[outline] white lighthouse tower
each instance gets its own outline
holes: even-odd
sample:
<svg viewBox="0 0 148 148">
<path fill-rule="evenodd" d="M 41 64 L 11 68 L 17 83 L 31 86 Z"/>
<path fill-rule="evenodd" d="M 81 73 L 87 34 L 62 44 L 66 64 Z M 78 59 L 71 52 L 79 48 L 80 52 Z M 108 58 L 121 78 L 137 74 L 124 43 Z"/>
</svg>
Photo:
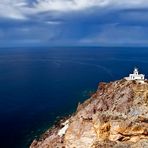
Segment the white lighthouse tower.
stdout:
<svg viewBox="0 0 148 148">
<path fill-rule="evenodd" d="M 144 81 L 145 79 L 145 75 L 143 74 L 139 74 L 139 72 L 137 68 L 135 68 L 133 72 L 133 74 L 129 74 L 129 77 L 125 77 L 126 80 L 137 80 Z"/>
</svg>

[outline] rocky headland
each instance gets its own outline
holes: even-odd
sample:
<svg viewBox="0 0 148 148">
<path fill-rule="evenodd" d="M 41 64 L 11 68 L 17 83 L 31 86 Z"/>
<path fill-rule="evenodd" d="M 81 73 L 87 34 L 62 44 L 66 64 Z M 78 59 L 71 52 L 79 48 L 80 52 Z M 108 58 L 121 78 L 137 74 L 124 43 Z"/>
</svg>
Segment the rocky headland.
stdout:
<svg viewBox="0 0 148 148">
<path fill-rule="evenodd" d="M 39 140 L 34 140 L 29 148 L 148 148 L 148 81 L 139 81 L 133 80 L 128 81 L 128 80 L 123 79 L 114 82 L 106 83 L 100 83 L 97 91 L 87 100 L 83 103 L 78 105 L 77 110 L 74 114 L 67 118 L 62 120 L 58 125 L 55 125 L 44 134 L 43 134 Z"/>
</svg>

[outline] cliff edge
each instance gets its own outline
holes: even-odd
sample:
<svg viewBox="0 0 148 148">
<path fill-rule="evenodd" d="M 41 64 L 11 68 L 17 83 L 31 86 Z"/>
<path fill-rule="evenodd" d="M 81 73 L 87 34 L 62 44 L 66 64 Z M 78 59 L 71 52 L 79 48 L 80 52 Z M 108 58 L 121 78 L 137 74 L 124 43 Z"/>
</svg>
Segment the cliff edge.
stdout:
<svg viewBox="0 0 148 148">
<path fill-rule="evenodd" d="M 34 140 L 30 147 L 31 148 L 144 148 L 148 147 L 148 82 L 146 81 L 140 82 L 135 80 L 133 81 L 128 81 L 124 79 L 118 81 L 107 83 L 100 83 L 98 89 L 95 94 L 92 95 L 90 99 L 86 100 L 83 104 L 78 105 L 76 113 L 64 121 L 60 122 L 59 126 L 54 126 L 50 129 L 38 140 Z"/>
</svg>

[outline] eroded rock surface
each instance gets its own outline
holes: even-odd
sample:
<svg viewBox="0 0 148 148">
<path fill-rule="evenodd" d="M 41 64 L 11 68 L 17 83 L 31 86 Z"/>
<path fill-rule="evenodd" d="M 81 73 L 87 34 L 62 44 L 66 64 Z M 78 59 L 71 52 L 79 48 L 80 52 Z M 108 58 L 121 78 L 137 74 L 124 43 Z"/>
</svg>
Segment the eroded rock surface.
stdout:
<svg viewBox="0 0 148 148">
<path fill-rule="evenodd" d="M 90 99 L 86 100 L 84 103 L 79 105 L 75 114 L 70 117 L 65 121 L 58 127 L 54 127 L 48 131 L 48 134 L 39 140 L 34 140 L 30 147 L 31 148 L 148 148 L 148 82 L 141 83 L 137 81 L 127 81 L 123 79 L 118 81 L 107 83 L 100 83 L 98 89 L 95 94 L 92 95 Z"/>
</svg>

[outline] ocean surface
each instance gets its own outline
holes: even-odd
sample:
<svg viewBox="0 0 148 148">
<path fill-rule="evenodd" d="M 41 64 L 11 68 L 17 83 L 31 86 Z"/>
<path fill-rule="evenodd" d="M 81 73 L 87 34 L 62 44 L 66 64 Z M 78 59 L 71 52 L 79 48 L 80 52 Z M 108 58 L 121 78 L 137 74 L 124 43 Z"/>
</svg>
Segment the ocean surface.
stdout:
<svg viewBox="0 0 148 148">
<path fill-rule="evenodd" d="M 89 95 L 97 89 L 99 82 L 103 81 L 107 82 L 121 79 L 131 73 L 135 66 L 139 68 L 140 72 L 145 74 L 148 78 L 148 48 L 137 48 L 131 47 L 127 48 L 115 47 L 110 48 L 96 47 L 84 47 L 46 48 L 41 47 L 35 48 L 0 48 L 0 148 L 27 148 L 34 138 L 36 138 L 45 131 L 57 120 L 61 117 L 69 114 L 75 111 L 77 104 L 89 98 Z"/>
</svg>

